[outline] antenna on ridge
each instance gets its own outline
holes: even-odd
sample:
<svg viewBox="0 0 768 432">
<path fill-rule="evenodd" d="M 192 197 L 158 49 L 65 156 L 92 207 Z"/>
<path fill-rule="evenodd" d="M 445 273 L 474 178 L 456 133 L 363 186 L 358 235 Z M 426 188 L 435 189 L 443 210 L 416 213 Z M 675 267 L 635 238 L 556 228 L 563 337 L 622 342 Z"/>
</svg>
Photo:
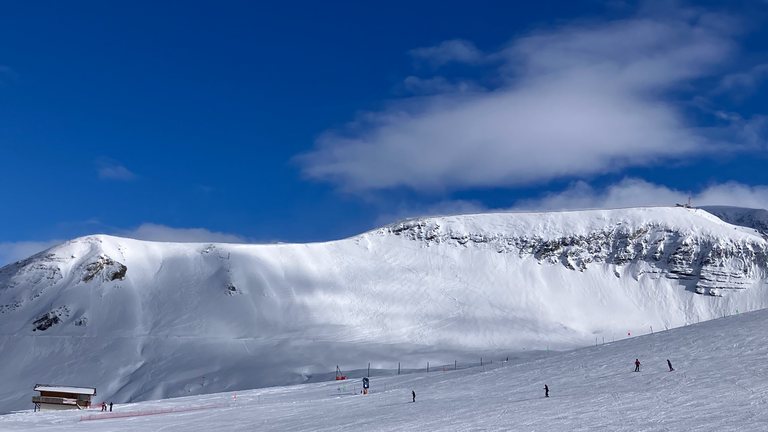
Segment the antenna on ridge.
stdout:
<svg viewBox="0 0 768 432">
<path fill-rule="evenodd" d="M 689 195 L 687 204 L 675 204 L 676 207 L 688 208 L 688 209 L 692 208 L 691 205 L 691 198 Z"/>
</svg>

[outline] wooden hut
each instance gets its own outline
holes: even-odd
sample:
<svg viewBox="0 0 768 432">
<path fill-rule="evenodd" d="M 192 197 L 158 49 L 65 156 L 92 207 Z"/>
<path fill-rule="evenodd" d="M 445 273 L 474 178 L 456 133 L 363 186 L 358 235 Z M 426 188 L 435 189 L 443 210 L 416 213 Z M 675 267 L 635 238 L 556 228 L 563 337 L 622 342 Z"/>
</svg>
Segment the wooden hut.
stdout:
<svg viewBox="0 0 768 432">
<path fill-rule="evenodd" d="M 96 395 L 96 388 L 64 386 L 43 384 L 35 384 L 34 391 L 40 392 L 40 396 L 32 396 L 35 411 L 63 410 L 70 409 L 85 409 L 91 406 L 91 397 Z"/>
</svg>

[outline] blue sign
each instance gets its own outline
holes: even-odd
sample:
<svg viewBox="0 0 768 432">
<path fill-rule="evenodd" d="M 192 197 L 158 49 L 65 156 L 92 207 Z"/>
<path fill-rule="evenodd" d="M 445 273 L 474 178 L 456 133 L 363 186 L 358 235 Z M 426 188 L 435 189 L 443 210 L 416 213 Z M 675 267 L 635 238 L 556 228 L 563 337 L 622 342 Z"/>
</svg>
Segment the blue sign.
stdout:
<svg viewBox="0 0 768 432">
<path fill-rule="evenodd" d="M 369 387 L 369 379 L 366 377 L 365 377 L 362 379 L 363 383 L 363 387 L 364 389 L 368 389 Z"/>
</svg>

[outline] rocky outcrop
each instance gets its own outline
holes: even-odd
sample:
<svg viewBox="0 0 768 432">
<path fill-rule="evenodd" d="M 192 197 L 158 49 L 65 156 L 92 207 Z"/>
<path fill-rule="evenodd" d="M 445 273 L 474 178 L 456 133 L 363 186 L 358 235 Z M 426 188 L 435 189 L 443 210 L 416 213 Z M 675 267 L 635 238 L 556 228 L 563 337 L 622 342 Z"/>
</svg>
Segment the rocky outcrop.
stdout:
<svg viewBox="0 0 768 432">
<path fill-rule="evenodd" d="M 86 265 L 84 269 L 84 273 L 82 279 L 83 282 L 89 282 L 100 274 L 104 282 L 105 281 L 123 280 L 127 272 L 127 267 L 119 262 L 113 260 L 102 253 L 97 260 Z"/>
<path fill-rule="evenodd" d="M 32 331 L 44 331 L 55 325 L 56 325 L 63 321 L 63 319 L 69 317 L 70 311 L 66 306 L 63 306 L 50 311 L 39 317 L 33 322 L 33 327 Z"/>
<path fill-rule="evenodd" d="M 541 262 L 562 265 L 573 271 L 586 271 L 590 264 L 610 264 L 622 266 L 634 263 L 644 263 L 646 268 L 643 273 L 684 281 L 691 281 L 696 292 L 718 295 L 720 289 L 742 289 L 751 286 L 768 275 L 768 245 L 763 241 L 751 241 L 692 234 L 668 227 L 661 223 L 649 222 L 639 227 L 630 228 L 620 224 L 584 235 L 565 235 L 547 239 L 537 236 L 513 236 L 502 234 L 491 235 L 474 232 L 460 232 L 442 227 L 436 219 L 415 219 L 381 228 L 381 233 L 407 237 L 412 240 L 429 244 L 450 243 L 465 247 L 469 245 L 491 248 L 500 253 L 515 253 L 522 257 L 531 257 Z"/>
</svg>

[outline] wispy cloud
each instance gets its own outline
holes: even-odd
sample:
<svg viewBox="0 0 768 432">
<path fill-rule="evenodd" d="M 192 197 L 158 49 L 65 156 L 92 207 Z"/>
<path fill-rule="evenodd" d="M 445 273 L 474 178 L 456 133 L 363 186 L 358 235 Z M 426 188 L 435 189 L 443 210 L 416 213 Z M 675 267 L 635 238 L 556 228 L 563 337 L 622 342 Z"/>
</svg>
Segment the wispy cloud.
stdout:
<svg viewBox="0 0 768 432">
<path fill-rule="evenodd" d="M 29 241 L 7 242 L 0 242 L 0 267 L 23 259 L 47 249 L 58 244 L 63 243 L 64 240 L 51 240 L 47 241 Z"/>
<path fill-rule="evenodd" d="M 425 205 L 413 204 L 401 204 L 398 206 L 380 214 L 377 218 L 374 223 L 377 227 L 415 217 L 445 215 L 470 214 L 484 213 L 491 210 L 481 202 L 469 200 L 448 200 Z"/>
<path fill-rule="evenodd" d="M 721 79 L 720 84 L 717 89 L 718 92 L 736 92 L 741 94 L 754 91 L 764 80 L 768 79 L 768 64 L 761 64 L 752 68 L 748 71 L 744 72 L 728 74 Z"/>
<path fill-rule="evenodd" d="M 694 206 L 719 205 L 768 209 L 768 186 L 763 185 L 753 186 L 732 182 L 711 185 L 697 192 L 679 190 L 633 178 L 628 178 L 602 190 L 597 190 L 583 182 L 576 182 L 565 191 L 548 194 L 541 198 L 520 201 L 514 206 L 513 210 L 557 210 L 603 208 L 618 208 L 644 206 L 671 206 L 677 203 L 684 203 L 690 197 Z"/>
<path fill-rule="evenodd" d="M 575 182 L 563 191 L 548 193 L 540 197 L 521 200 L 511 207 L 497 208 L 489 208 L 478 202 L 466 201 L 446 201 L 426 206 L 401 206 L 394 212 L 384 212 L 377 222 L 381 225 L 412 217 L 511 211 L 547 211 L 597 209 L 608 209 L 649 206 L 673 206 L 679 203 L 685 203 L 690 196 L 693 206 L 721 205 L 751 208 L 768 209 L 768 185 L 747 185 L 736 182 L 729 182 L 711 185 L 698 191 L 689 191 L 676 189 L 635 178 L 626 178 L 620 182 L 601 189 L 597 189 L 582 181 Z"/>
<path fill-rule="evenodd" d="M 713 184 L 697 192 L 676 189 L 635 178 L 626 178 L 620 182 L 601 189 L 597 189 L 582 181 L 575 182 L 563 191 L 549 193 L 540 197 L 521 200 L 510 207 L 490 208 L 477 201 L 451 200 L 425 205 L 414 204 L 410 205 L 402 204 L 393 210 L 384 212 L 376 219 L 375 226 L 381 226 L 414 217 L 440 216 L 496 212 L 547 211 L 601 209 L 610 209 L 653 206 L 670 206 L 686 203 L 690 197 L 692 205 L 699 207 L 711 205 L 719 205 L 763 209 L 768 209 L 768 186 L 763 185 L 753 186 L 735 182 Z"/>
<path fill-rule="evenodd" d="M 137 176 L 117 161 L 107 158 L 100 158 L 96 160 L 96 165 L 99 177 L 103 179 L 122 180 L 127 181 L 132 180 Z"/>
<path fill-rule="evenodd" d="M 415 49 L 411 54 L 437 67 L 450 61 L 478 64 L 494 61 L 501 85 L 487 92 L 457 92 L 442 79 L 412 80 L 413 88 L 426 87 L 437 94 L 395 101 L 384 111 L 364 113 L 345 129 L 325 132 L 316 142 L 316 149 L 296 158 L 308 178 L 329 182 L 348 192 L 404 187 L 420 191 L 508 186 L 545 182 L 556 178 L 585 176 L 619 171 L 626 167 L 658 164 L 667 160 L 746 148 L 765 141 L 753 118 L 714 115 L 703 126 L 688 116 L 678 98 L 699 78 L 714 76 L 736 52 L 734 38 L 739 26 L 729 18 L 688 10 L 672 11 L 662 16 L 639 15 L 629 19 L 600 23 L 567 25 L 513 40 L 504 48 L 486 55 L 467 41 L 447 41 L 434 47 Z"/>
<path fill-rule="evenodd" d="M 409 53 L 415 60 L 428 62 L 433 68 L 437 68 L 449 62 L 457 62 L 471 64 L 480 63 L 486 59 L 485 54 L 478 50 L 472 42 L 459 39 L 455 39 L 442 42 L 442 43 L 436 46 L 413 49 Z"/>
<path fill-rule="evenodd" d="M 204 228 L 177 228 L 151 223 L 143 223 L 139 227 L 129 230 L 118 230 L 115 235 L 142 240 L 168 242 L 210 242 L 233 243 L 247 243 L 246 239 L 237 235 L 219 232 L 211 231 Z"/>
<path fill-rule="evenodd" d="M 474 82 L 467 80 L 460 80 L 452 82 L 441 76 L 437 76 L 429 79 L 423 79 L 413 76 L 409 76 L 403 82 L 405 89 L 410 92 L 419 95 L 424 95 L 445 93 L 468 92 L 474 92 L 486 90 Z"/>
</svg>

